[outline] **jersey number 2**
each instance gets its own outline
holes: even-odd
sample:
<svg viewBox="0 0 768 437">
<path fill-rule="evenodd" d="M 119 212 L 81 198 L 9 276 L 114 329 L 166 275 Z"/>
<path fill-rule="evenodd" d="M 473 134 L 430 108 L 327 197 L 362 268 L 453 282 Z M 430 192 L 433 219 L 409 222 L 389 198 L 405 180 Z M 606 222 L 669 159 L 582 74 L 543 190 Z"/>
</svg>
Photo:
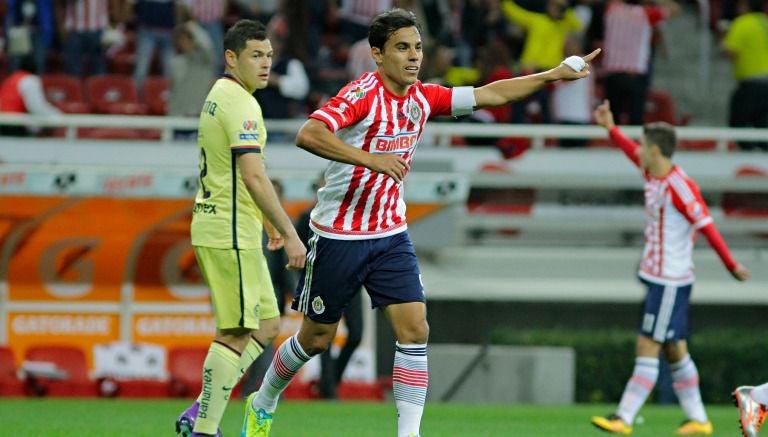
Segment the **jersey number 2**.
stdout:
<svg viewBox="0 0 768 437">
<path fill-rule="evenodd" d="M 206 153 L 204 148 L 200 148 L 200 174 L 199 179 L 200 183 L 203 193 L 203 198 L 206 199 L 210 198 L 211 192 L 207 190 L 204 182 L 204 179 L 207 174 L 207 160 Z"/>
</svg>

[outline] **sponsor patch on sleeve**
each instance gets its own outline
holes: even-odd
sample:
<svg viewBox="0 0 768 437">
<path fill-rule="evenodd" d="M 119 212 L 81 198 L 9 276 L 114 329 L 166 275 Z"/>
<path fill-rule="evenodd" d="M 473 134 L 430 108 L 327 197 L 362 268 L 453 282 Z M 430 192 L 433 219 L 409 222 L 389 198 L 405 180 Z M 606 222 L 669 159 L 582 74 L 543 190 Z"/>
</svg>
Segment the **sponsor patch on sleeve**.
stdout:
<svg viewBox="0 0 768 437">
<path fill-rule="evenodd" d="M 703 212 L 702 205 L 698 202 L 694 202 L 687 205 L 687 208 L 689 216 L 696 219 L 700 218 Z"/>
</svg>

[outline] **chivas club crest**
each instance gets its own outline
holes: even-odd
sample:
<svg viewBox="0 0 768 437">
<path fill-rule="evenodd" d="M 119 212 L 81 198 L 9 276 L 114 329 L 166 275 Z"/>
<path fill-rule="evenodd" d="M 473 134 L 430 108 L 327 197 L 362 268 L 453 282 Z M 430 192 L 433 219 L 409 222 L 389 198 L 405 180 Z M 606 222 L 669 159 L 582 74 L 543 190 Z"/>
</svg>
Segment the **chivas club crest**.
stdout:
<svg viewBox="0 0 768 437">
<path fill-rule="evenodd" d="M 318 296 L 313 299 L 312 304 L 312 308 L 315 314 L 322 314 L 325 310 L 325 306 L 323 301 L 321 297 L 319 296 Z"/>
<path fill-rule="evenodd" d="M 418 124 L 422 115 L 422 111 L 420 107 L 414 102 L 410 102 L 410 107 L 409 114 L 411 119 L 414 123 Z"/>
</svg>

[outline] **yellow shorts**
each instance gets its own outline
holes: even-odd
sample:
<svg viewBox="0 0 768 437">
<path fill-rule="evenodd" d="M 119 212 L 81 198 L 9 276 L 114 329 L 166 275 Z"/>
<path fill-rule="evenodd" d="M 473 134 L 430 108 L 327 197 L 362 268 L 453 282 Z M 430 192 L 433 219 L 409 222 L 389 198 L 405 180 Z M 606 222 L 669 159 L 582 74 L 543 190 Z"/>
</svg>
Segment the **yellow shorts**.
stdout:
<svg viewBox="0 0 768 437">
<path fill-rule="evenodd" d="M 221 249 L 198 246 L 194 246 L 195 255 L 204 278 L 211 291 L 213 310 L 217 328 L 226 329 L 242 327 L 252 329 L 258 329 L 260 320 L 271 319 L 280 315 L 265 257 L 261 250 L 249 250 Z"/>
</svg>

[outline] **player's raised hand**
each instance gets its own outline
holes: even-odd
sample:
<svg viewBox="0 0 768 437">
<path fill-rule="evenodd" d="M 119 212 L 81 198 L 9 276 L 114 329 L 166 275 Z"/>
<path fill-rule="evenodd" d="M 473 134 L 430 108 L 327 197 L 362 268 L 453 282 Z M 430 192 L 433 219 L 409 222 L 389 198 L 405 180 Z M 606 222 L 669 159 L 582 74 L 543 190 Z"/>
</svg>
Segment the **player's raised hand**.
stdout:
<svg viewBox="0 0 768 437">
<path fill-rule="evenodd" d="M 749 279 L 751 275 L 750 271 L 746 267 L 739 263 L 735 267 L 731 272 L 732 276 L 736 279 L 740 281 L 745 281 Z"/>
<path fill-rule="evenodd" d="M 400 155 L 394 154 L 370 154 L 370 160 L 367 166 L 369 169 L 376 172 L 385 174 L 393 178 L 397 183 L 401 183 L 405 176 L 409 168 L 408 163 Z"/>
<path fill-rule="evenodd" d="M 608 100 L 604 100 L 604 102 L 594 109 L 593 114 L 596 123 L 601 126 L 607 129 L 612 129 L 615 125 L 613 115 L 610 108 L 610 103 Z"/>
<path fill-rule="evenodd" d="M 284 246 L 288 260 L 287 269 L 301 269 L 305 266 L 307 250 L 299 238 L 295 231 L 288 234 L 284 240 Z"/>
<path fill-rule="evenodd" d="M 566 80 L 575 80 L 583 78 L 590 74 L 590 62 L 599 55 L 602 49 L 598 48 L 589 54 L 582 57 L 576 56 L 570 56 L 563 61 L 554 71 L 557 75 L 557 79 Z"/>
</svg>

